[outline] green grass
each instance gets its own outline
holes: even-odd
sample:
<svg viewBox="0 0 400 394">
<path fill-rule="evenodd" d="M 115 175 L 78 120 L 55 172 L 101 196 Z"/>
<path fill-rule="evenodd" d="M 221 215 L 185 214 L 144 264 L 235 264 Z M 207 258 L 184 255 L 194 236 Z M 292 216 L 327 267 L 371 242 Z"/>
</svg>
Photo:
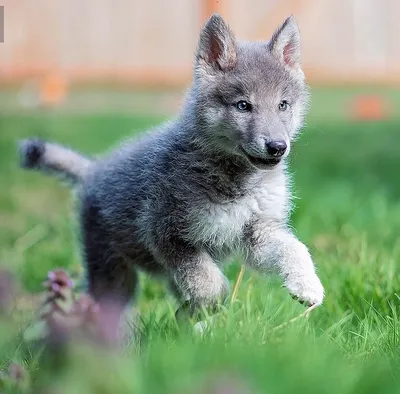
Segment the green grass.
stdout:
<svg viewBox="0 0 400 394">
<path fill-rule="evenodd" d="M 263 278 L 247 270 L 236 299 L 218 319 L 214 328 L 201 339 L 178 329 L 173 318 L 174 302 L 167 293 L 163 283 L 142 276 L 141 294 L 136 306 L 139 315 L 134 336 L 122 356 L 97 353 L 79 347 L 72 352 L 73 362 L 63 375 L 47 376 L 63 393 L 242 393 L 246 392 L 319 393 L 391 393 L 399 391 L 400 343 L 399 297 L 400 291 L 400 185 L 398 173 L 400 154 L 397 143 L 400 122 L 366 123 L 331 122 L 318 124 L 311 120 L 293 151 L 291 163 L 296 197 L 292 223 L 296 233 L 310 248 L 326 290 L 326 302 L 307 318 L 302 318 L 278 330 L 272 329 L 300 314 L 305 309 L 292 300 L 276 278 Z M 74 116 L 40 113 L 21 116 L 5 115 L 0 118 L 0 263 L 16 274 L 24 290 L 24 299 L 34 299 L 48 270 L 60 266 L 71 272 L 80 272 L 80 258 L 75 241 L 72 212 L 73 204 L 69 191 L 55 180 L 18 169 L 15 147 L 18 138 L 35 135 L 56 140 L 88 153 L 97 153 L 110 148 L 118 139 L 157 123 L 162 119 L 109 115 Z M 2 341 L 0 332 L 0 368 L 12 360 L 23 361 L 34 376 L 46 370 L 32 348 L 28 354 L 21 352 L 18 340 Z M 238 261 L 225 269 L 233 285 L 239 269 Z"/>
</svg>

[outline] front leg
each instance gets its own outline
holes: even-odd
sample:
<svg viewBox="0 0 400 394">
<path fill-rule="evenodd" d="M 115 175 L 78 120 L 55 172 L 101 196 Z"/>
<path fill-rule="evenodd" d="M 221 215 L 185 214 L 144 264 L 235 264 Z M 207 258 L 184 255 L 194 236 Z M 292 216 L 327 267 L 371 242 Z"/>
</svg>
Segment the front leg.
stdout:
<svg viewBox="0 0 400 394">
<path fill-rule="evenodd" d="M 218 309 L 218 305 L 226 300 L 229 292 L 229 282 L 207 252 L 196 248 L 180 240 L 170 239 L 167 246 L 157 253 L 168 274 L 172 291 L 183 304 L 178 312 L 178 317 L 187 313 L 193 316 L 204 307 L 214 312 Z"/>
<path fill-rule="evenodd" d="M 284 280 L 284 284 L 292 296 L 301 302 L 310 305 L 318 305 L 323 302 L 324 294 L 324 289 L 316 273 L 312 259 L 306 246 L 301 242 L 287 229 L 281 228 L 277 229 L 265 228 L 256 225 L 246 239 L 246 248 L 248 252 L 247 264 L 261 272 L 269 272 L 271 269 L 277 271 Z"/>
</svg>

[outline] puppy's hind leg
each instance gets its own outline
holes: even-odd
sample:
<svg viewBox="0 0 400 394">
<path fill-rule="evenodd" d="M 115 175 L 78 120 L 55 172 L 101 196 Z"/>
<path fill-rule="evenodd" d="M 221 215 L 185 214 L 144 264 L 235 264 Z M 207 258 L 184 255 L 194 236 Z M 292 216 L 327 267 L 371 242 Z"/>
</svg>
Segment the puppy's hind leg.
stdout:
<svg viewBox="0 0 400 394">
<path fill-rule="evenodd" d="M 93 256 L 87 255 L 86 259 L 88 287 L 88 292 L 95 300 L 101 304 L 106 303 L 118 305 L 123 309 L 131 302 L 136 293 L 138 285 L 138 280 L 137 273 L 131 261 L 126 261 L 123 257 L 113 256 L 106 258 L 95 259 Z"/>
<path fill-rule="evenodd" d="M 126 258 L 112 249 L 112 243 L 108 231 L 101 226 L 99 221 L 97 215 L 90 215 L 91 211 L 85 212 L 82 219 L 83 229 L 83 252 L 86 265 L 88 288 L 88 292 L 94 299 L 100 307 L 101 324 L 104 328 L 111 336 L 118 333 L 122 317 L 125 311 L 127 306 L 133 298 L 136 292 L 138 284 L 138 276 L 132 260 Z"/>
<path fill-rule="evenodd" d="M 127 307 L 133 298 L 137 290 L 138 282 L 137 272 L 133 267 L 132 262 L 124 259 L 116 255 L 110 255 L 107 250 L 98 245 L 91 248 L 86 245 L 86 260 L 87 270 L 88 292 L 98 304 L 100 308 L 100 329 L 104 338 L 108 341 L 113 343 L 132 335 L 128 331 L 128 321 L 125 321 L 127 311 Z"/>
</svg>

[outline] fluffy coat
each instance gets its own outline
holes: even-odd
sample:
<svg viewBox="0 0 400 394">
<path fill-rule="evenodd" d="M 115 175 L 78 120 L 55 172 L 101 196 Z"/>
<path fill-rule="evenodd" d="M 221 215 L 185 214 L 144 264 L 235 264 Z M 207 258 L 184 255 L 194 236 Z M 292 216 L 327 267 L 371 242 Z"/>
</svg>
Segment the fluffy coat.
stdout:
<svg viewBox="0 0 400 394">
<path fill-rule="evenodd" d="M 137 269 L 167 277 L 175 294 L 193 310 L 204 305 L 212 306 L 225 299 L 229 291 L 229 284 L 220 267 L 221 261 L 235 251 L 242 253 L 247 265 L 263 273 L 274 271 L 280 274 L 289 292 L 300 301 L 310 305 L 323 303 L 324 291 L 307 247 L 294 236 L 288 225 L 291 206 L 286 161 L 291 145 L 300 130 L 307 109 L 308 91 L 300 63 L 300 40 L 298 27 L 293 17 L 289 17 L 267 42 L 244 42 L 237 40 L 220 15 L 214 14 L 202 29 L 195 60 L 194 77 L 181 113 L 177 118 L 150 131 L 140 139 L 135 139 L 124 144 L 110 154 L 96 159 L 89 159 L 58 145 L 38 140 L 22 141 L 21 154 L 24 166 L 61 173 L 76 184 L 79 198 L 82 247 L 87 269 L 89 292 L 100 302 L 107 297 L 112 297 L 126 305 L 133 296 L 137 285 Z"/>
</svg>

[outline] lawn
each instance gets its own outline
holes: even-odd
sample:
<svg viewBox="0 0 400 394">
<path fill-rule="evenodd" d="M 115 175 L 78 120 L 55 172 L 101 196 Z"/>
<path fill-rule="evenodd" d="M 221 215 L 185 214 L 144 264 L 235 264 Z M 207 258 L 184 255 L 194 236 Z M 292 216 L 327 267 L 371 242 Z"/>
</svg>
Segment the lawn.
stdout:
<svg viewBox="0 0 400 394">
<path fill-rule="evenodd" d="M 96 349 L 89 346 L 72 346 L 61 367 L 47 361 L 40 348 L 24 343 L 17 332 L 23 329 L 35 312 L 43 282 L 49 270 L 62 267 L 79 281 L 82 273 L 73 214 L 73 200 L 68 189 L 53 179 L 19 169 L 16 154 L 16 141 L 20 138 L 35 135 L 65 143 L 86 153 L 97 153 L 108 149 L 120 139 L 160 122 L 161 118 L 110 114 L 72 115 L 48 112 L 37 112 L 23 115 L 0 115 L 0 266 L 9 269 L 19 280 L 18 301 L 13 313 L 18 315 L 18 330 L 9 331 L 9 321 L 4 318 L 0 324 L 0 369 L 13 362 L 23 365 L 34 383 L 41 382 L 51 388 L 38 392 L 77 393 L 301 393 L 400 393 L 400 268 L 400 185 L 398 173 L 400 154 L 398 147 L 400 123 L 396 121 L 353 123 L 344 120 L 321 122 L 311 119 L 293 150 L 291 162 L 296 199 L 292 222 L 296 233 L 310 248 L 326 291 L 325 303 L 306 317 L 290 321 L 304 311 L 304 307 L 292 300 L 276 278 L 264 278 L 246 269 L 236 297 L 217 319 L 214 327 L 201 338 L 176 325 L 173 315 L 176 306 L 163 283 L 143 276 L 140 296 L 134 308 L 131 340 L 120 353 Z M 234 286 L 240 267 L 240 260 L 224 269 Z"/>
</svg>

